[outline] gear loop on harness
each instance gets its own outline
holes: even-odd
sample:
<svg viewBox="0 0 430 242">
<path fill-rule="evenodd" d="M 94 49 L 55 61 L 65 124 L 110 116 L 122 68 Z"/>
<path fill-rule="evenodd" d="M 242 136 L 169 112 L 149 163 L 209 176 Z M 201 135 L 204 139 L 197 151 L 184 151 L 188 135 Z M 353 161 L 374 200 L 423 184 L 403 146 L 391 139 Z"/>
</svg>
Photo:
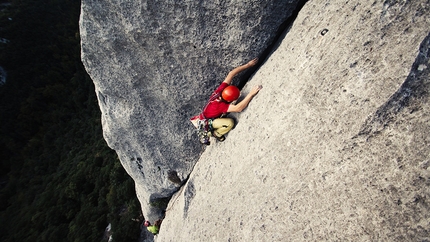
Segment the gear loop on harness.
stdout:
<svg viewBox="0 0 430 242">
<path fill-rule="evenodd" d="M 208 121 L 208 130 L 211 132 L 213 132 L 214 128 L 213 130 L 213 124 L 212 126 L 213 122 L 213 119 L 207 119 Z"/>
</svg>

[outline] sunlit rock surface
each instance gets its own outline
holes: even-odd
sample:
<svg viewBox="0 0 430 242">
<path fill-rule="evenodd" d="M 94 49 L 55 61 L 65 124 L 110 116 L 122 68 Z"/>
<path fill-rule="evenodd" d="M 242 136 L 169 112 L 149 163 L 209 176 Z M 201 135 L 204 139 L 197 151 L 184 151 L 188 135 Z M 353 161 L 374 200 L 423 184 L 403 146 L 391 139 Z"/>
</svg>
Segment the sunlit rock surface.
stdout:
<svg viewBox="0 0 430 242">
<path fill-rule="evenodd" d="M 238 115 L 238 125 L 228 136 L 225 142 L 212 145 L 204 152 L 183 189 L 171 201 L 156 241 L 429 241 L 430 213 L 429 209 L 430 179 L 430 109 L 429 101 L 430 81 L 429 73 L 430 41 L 430 3 L 426 1 L 373 1 L 364 0 L 342 1 L 315 1 L 306 3 L 280 45 L 246 86 L 245 93 L 254 85 L 261 84 L 265 86 L 242 114 Z"/>
</svg>

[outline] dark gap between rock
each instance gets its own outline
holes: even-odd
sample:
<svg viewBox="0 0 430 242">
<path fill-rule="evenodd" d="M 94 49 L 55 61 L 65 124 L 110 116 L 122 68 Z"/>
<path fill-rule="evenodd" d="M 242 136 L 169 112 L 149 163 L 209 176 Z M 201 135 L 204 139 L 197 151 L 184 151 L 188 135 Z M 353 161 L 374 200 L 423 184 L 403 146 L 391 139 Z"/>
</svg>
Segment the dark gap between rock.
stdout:
<svg viewBox="0 0 430 242">
<path fill-rule="evenodd" d="M 299 13 L 308 0 L 302 0 L 297 4 L 296 8 L 290 17 L 285 20 L 279 27 L 276 34 L 274 39 L 270 45 L 263 51 L 259 57 L 259 61 L 257 65 L 248 69 L 240 76 L 238 84 L 238 89 L 242 89 L 254 74 L 264 63 L 267 59 L 279 46 L 281 42 L 289 31 L 290 28 L 296 19 Z"/>
</svg>

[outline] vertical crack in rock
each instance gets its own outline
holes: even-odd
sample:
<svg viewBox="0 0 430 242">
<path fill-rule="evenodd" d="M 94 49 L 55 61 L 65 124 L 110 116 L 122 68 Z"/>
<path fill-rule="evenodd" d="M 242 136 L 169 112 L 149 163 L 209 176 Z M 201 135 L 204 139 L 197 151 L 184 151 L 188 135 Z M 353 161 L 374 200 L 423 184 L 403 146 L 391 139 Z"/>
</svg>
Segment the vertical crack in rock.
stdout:
<svg viewBox="0 0 430 242">
<path fill-rule="evenodd" d="M 198 141 L 188 119 L 200 111 L 209 94 L 228 70 L 253 56 L 259 56 L 262 61 L 276 48 L 276 44 L 307 1 L 303 0 L 276 1 L 258 0 L 247 2 L 233 1 L 217 2 L 169 2 L 161 6 L 149 1 L 141 1 L 122 4 L 109 0 L 102 3 L 84 0 L 81 5 L 80 29 L 82 61 L 95 86 L 102 114 L 103 132 L 104 137 L 109 146 L 116 151 L 123 166 L 136 183 L 136 188 L 145 218 L 152 221 L 158 219 L 159 212 L 147 204 L 155 198 L 166 197 L 175 193 L 187 180 L 201 154 L 204 149 Z M 255 68 L 243 79 L 248 79 L 257 68 Z"/>
<path fill-rule="evenodd" d="M 271 54 L 278 48 L 280 43 L 285 36 L 297 17 L 300 11 L 308 0 L 302 0 L 297 3 L 296 7 L 291 16 L 286 19 L 279 27 L 276 33 L 275 37 L 271 44 L 264 50 L 260 56 L 259 55 L 260 60 L 259 64 L 249 69 L 243 74 L 241 76 L 238 85 L 239 88 L 243 88 L 249 79 Z M 178 184 L 183 184 L 176 190 L 179 191 L 181 187 L 185 185 L 184 197 L 185 201 L 184 210 L 184 218 L 186 218 L 187 214 L 191 201 L 195 195 L 195 189 L 194 185 L 191 181 L 187 182 L 189 178 L 189 176 L 183 181 L 180 180 L 177 175 L 177 172 L 172 170 L 168 172 L 168 179 L 172 182 Z M 171 199 L 171 195 L 168 199 Z M 192 173 L 192 169 L 190 173 Z"/>
<path fill-rule="evenodd" d="M 405 81 L 396 93 L 394 93 L 388 101 L 376 111 L 376 113 L 369 117 L 360 130 L 359 135 L 367 135 L 372 136 L 382 131 L 389 123 L 393 121 L 395 116 L 406 107 L 411 107 L 410 113 L 415 112 L 419 105 L 415 108 L 412 105 L 415 100 L 426 98 L 430 88 L 429 74 L 430 70 L 429 62 L 430 56 L 430 33 L 422 42 L 419 49 L 419 53 L 414 63 L 408 76 Z"/>
<path fill-rule="evenodd" d="M 260 67 L 271 54 L 278 48 L 280 43 L 285 37 L 298 15 L 301 10 L 308 0 L 300 0 L 297 4 L 295 9 L 291 15 L 280 25 L 272 42 L 259 56 L 260 61 L 256 66 L 252 67 L 247 70 L 241 75 L 237 86 L 241 89 L 244 87 L 250 78 Z"/>
<path fill-rule="evenodd" d="M 285 36 L 297 17 L 300 11 L 308 0 L 302 0 L 297 3 L 296 7 L 291 16 L 286 19 L 279 27 L 277 31 L 274 39 L 270 45 L 265 49 L 259 57 L 260 59 L 259 63 L 255 66 L 249 69 L 243 74 L 240 77 L 238 85 L 239 88 L 242 89 L 250 78 L 258 69 L 270 55 L 278 48 L 280 43 Z M 194 184 L 190 181 L 187 183 L 189 176 L 182 182 L 182 184 L 186 184 L 185 197 L 184 218 L 187 217 L 187 212 L 192 199 L 195 195 L 195 191 Z M 177 184 L 181 183 L 181 181 L 176 179 L 177 177 L 176 171 L 169 171 L 168 175 L 169 175 L 168 179 L 173 182 Z M 192 173 L 192 169 L 190 173 Z M 180 188 L 177 189 L 180 190 Z"/>
</svg>

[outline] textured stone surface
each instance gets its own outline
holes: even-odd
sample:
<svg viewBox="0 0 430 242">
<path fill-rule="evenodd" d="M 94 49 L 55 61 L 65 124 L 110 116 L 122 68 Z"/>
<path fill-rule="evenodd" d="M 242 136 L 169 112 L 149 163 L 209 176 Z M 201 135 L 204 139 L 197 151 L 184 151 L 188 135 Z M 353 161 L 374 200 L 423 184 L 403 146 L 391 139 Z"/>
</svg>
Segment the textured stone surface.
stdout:
<svg viewBox="0 0 430 242">
<path fill-rule="evenodd" d="M 261 83 L 264 87 L 243 114 L 237 115 L 239 123 L 223 143 L 212 145 L 203 153 L 187 183 L 171 201 L 156 241 L 425 241 L 430 240 L 430 167 L 430 71 L 430 1 L 373 1 L 366 0 L 338 1 L 308 1 L 280 45 L 246 86 L 245 93 L 254 85 Z M 321 35 L 322 29 L 328 29 L 327 33 Z"/>
<path fill-rule="evenodd" d="M 157 199 L 169 196 L 180 187 L 181 182 L 187 178 L 203 149 L 199 143 L 189 122 L 190 117 L 199 113 L 213 88 L 222 80 L 230 69 L 260 54 L 271 44 L 277 33 L 278 29 L 294 10 L 297 0 L 201 1 L 160 1 L 146 0 L 134 1 L 121 0 L 91 1 L 83 0 L 80 27 L 82 43 L 82 60 L 95 85 L 102 114 L 104 136 L 109 146 L 117 152 L 124 167 L 136 182 L 137 194 L 141 202 L 144 216 L 153 222 L 160 214 L 157 208 L 160 203 Z"/>
</svg>

